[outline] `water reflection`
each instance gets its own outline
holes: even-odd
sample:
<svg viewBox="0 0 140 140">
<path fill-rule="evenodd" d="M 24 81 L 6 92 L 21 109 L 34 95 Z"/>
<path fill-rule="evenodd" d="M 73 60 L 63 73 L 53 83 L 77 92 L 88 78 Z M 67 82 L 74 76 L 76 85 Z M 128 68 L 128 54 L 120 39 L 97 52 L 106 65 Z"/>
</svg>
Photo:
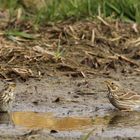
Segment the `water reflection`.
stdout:
<svg viewBox="0 0 140 140">
<path fill-rule="evenodd" d="M 119 127 L 117 126 L 121 127 L 120 126 L 124 127 L 128 126 L 126 127 L 138 126 L 139 125 L 140 127 L 140 112 L 121 112 L 117 113 L 113 116 L 108 125 L 110 126 Z"/>
<path fill-rule="evenodd" d="M 11 118 L 9 114 L 7 113 L 0 113 L 0 124 L 9 124 L 11 122 Z"/>
</svg>

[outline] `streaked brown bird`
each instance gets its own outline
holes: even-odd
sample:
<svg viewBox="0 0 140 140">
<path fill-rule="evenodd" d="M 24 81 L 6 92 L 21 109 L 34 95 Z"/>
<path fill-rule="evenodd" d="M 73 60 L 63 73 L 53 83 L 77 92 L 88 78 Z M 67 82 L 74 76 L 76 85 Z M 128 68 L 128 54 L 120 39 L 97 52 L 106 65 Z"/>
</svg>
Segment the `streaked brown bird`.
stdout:
<svg viewBox="0 0 140 140">
<path fill-rule="evenodd" d="M 108 80 L 106 81 L 105 82 L 108 88 L 108 96 L 107 96 L 109 100 L 112 105 L 120 110 L 125 111 L 130 111 L 137 110 L 139 109 L 140 111 L 140 95 L 135 92 L 131 91 L 127 91 L 118 83 L 114 81 Z"/>
<path fill-rule="evenodd" d="M 12 103 L 14 99 L 14 92 L 16 85 L 14 82 L 9 82 L 4 89 L 0 91 L 0 112 L 9 112 L 12 106 Z"/>
</svg>

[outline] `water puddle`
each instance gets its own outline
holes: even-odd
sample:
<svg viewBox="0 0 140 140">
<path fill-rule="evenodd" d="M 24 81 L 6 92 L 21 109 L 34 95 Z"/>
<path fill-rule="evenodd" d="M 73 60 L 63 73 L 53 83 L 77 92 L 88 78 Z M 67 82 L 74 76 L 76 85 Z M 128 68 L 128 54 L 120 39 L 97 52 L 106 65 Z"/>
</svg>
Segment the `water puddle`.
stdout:
<svg viewBox="0 0 140 140">
<path fill-rule="evenodd" d="M 9 115 L 5 113 L 0 115 L 0 123 L 3 124 L 9 124 L 9 122 L 15 126 L 19 126 L 28 129 L 40 129 L 55 130 L 60 132 L 65 131 L 75 131 L 75 133 L 78 129 L 80 132 L 89 132 L 90 130 L 94 130 L 92 134 L 93 135 L 106 136 L 104 137 L 111 136 L 113 137 L 118 136 L 123 136 L 127 135 L 134 136 L 140 136 L 140 112 L 114 112 L 116 113 L 105 115 L 107 116 L 89 118 L 87 117 L 57 117 L 55 116 L 51 113 L 45 113 L 27 112 L 13 112 Z"/>
<path fill-rule="evenodd" d="M 12 120 L 15 125 L 22 126 L 33 129 L 36 128 L 46 128 L 52 130 L 52 129 L 55 130 L 63 131 L 68 130 L 78 130 L 87 128 L 92 126 L 92 120 L 91 118 L 73 117 L 68 117 L 60 118 L 56 117 L 51 113 L 44 113 L 26 112 L 14 112 L 11 114 Z"/>
<path fill-rule="evenodd" d="M 13 125 L 18 126 L 19 126 L 31 129 L 45 129 L 62 131 L 75 130 L 81 130 L 91 128 L 95 125 L 100 125 L 107 124 L 110 119 L 108 118 L 111 118 L 107 116 L 103 117 L 90 118 L 86 117 L 57 117 L 55 116 L 51 113 L 45 113 L 27 112 L 11 112 L 10 115 L 6 113 L 1 113 L 0 122 L 2 124 L 10 124 L 10 121 Z"/>
</svg>

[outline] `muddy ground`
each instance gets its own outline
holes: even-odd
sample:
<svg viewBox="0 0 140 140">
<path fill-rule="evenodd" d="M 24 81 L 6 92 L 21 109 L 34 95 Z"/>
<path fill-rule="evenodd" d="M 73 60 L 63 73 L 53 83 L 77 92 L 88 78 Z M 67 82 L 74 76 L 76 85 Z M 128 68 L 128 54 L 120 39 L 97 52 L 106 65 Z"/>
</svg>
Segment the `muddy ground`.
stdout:
<svg viewBox="0 0 140 140">
<path fill-rule="evenodd" d="M 96 21 L 88 21 L 74 22 L 70 21 L 62 22 L 56 24 L 50 23 L 42 27 L 39 31 L 34 31 L 32 26 L 28 23 L 19 24 L 15 23 L 5 25 L 1 27 L 2 34 L 0 38 L 1 42 L 0 53 L 0 63 L 1 89 L 6 83 L 6 81 L 15 81 L 17 86 L 15 92 L 15 100 L 10 114 L 1 114 L 0 137 L 2 139 L 22 139 L 26 139 L 30 140 L 34 139 L 49 140 L 56 140 L 63 139 L 67 140 L 72 139 L 82 139 L 90 133 L 90 139 L 112 139 L 116 140 L 121 139 L 140 139 L 140 112 L 121 112 L 114 108 L 109 102 L 106 96 L 107 94 L 107 89 L 104 84 L 104 80 L 109 79 L 115 80 L 119 82 L 127 89 L 131 89 L 137 92 L 140 92 L 140 55 L 139 36 L 140 27 L 133 24 L 129 24 L 116 21 L 105 20 L 107 21 L 98 20 Z M 14 24 L 24 31 L 34 34 L 37 38 L 30 40 L 24 37 L 11 34 L 4 34 L 3 32 L 5 28 L 13 28 Z"/>
</svg>

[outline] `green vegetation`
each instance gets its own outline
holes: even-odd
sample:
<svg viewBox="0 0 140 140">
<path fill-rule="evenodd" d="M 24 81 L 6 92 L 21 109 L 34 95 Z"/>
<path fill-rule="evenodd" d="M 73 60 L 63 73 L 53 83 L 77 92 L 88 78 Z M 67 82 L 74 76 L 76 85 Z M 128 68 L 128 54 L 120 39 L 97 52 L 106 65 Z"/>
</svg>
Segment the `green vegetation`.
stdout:
<svg viewBox="0 0 140 140">
<path fill-rule="evenodd" d="M 81 140 L 89 140 L 89 139 L 92 134 L 94 130 L 91 130 L 88 134 L 84 136 Z"/>
<path fill-rule="evenodd" d="M 20 0 L 0 0 L 0 6 L 5 8 L 5 7 L 10 9 L 10 14 L 12 17 L 15 13 L 16 9 L 21 8 L 21 6 L 24 10 L 24 17 L 31 19 L 32 18 L 35 23 L 39 24 L 43 22 L 51 21 L 55 21 L 67 19 L 73 19 L 78 20 L 84 18 L 93 18 L 97 16 L 106 17 L 118 18 L 124 21 L 129 21 L 140 22 L 140 2 L 139 0 L 49 0 L 51 1 L 50 4 L 46 3 L 43 8 L 34 13 L 29 14 L 28 8 L 26 8 Z M 48 0 L 46 0 L 46 1 L 50 1 Z"/>
<path fill-rule="evenodd" d="M 54 54 L 54 59 L 57 61 L 61 59 L 63 55 L 64 51 L 62 46 L 60 44 L 60 40 L 59 43 L 58 43 L 56 52 Z"/>
</svg>

